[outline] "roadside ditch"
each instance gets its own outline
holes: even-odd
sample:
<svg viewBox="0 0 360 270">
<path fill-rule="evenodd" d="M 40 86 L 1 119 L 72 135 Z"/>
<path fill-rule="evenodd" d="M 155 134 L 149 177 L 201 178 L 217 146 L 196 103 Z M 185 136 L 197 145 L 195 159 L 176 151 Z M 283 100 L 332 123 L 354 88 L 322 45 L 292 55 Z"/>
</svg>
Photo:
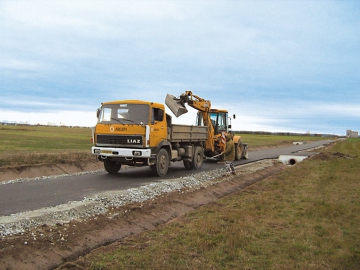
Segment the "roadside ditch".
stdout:
<svg viewBox="0 0 360 270">
<path fill-rule="evenodd" d="M 288 167 L 275 160 L 264 160 L 236 167 L 237 175 L 224 177 L 222 169 L 197 173 L 177 179 L 168 180 L 121 192 L 110 192 L 99 194 L 92 198 L 85 198 L 80 202 L 72 202 L 57 207 L 13 215 L 9 217 L 0 217 L 0 265 L 6 269 L 52 269 L 57 268 L 70 269 L 73 261 L 92 250 L 120 240 L 128 236 L 152 229 L 159 225 L 170 221 L 203 205 L 210 203 L 253 184 Z"/>
</svg>

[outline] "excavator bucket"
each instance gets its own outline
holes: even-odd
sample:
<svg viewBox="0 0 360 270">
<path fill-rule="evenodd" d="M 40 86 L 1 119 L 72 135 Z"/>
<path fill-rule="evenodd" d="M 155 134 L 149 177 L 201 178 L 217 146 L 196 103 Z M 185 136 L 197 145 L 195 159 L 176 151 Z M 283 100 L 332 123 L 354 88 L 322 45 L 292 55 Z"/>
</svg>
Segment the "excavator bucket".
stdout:
<svg viewBox="0 0 360 270">
<path fill-rule="evenodd" d="M 178 99 L 172 95 L 168 94 L 167 95 L 165 101 L 165 103 L 173 113 L 176 117 L 180 117 L 179 116 L 188 112 L 187 108 L 182 104 L 181 105 L 180 99 Z"/>
</svg>

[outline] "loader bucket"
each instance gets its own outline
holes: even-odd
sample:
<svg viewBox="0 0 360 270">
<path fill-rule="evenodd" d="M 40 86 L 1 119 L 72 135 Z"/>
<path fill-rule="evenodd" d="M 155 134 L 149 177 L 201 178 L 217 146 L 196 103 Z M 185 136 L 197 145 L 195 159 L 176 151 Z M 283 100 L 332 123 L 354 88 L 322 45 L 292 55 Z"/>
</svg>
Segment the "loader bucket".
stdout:
<svg viewBox="0 0 360 270">
<path fill-rule="evenodd" d="M 179 116 L 188 112 L 187 108 L 182 104 L 181 104 L 180 100 L 173 96 L 174 95 L 167 94 L 165 101 L 165 103 L 173 113 L 176 117 L 180 117 Z"/>
</svg>

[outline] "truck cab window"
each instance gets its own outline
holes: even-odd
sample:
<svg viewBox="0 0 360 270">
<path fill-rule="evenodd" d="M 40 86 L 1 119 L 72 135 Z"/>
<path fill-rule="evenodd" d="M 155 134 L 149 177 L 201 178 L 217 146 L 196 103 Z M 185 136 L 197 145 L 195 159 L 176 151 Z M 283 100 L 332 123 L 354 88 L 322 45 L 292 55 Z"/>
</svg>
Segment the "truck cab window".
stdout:
<svg viewBox="0 0 360 270">
<path fill-rule="evenodd" d="M 111 112 L 112 112 L 111 108 L 103 108 L 102 113 L 100 113 L 99 118 L 99 122 L 108 121 L 112 120 L 111 119 Z"/>
<path fill-rule="evenodd" d="M 152 123 L 153 122 L 157 121 L 160 122 L 164 120 L 164 111 L 158 108 L 153 108 L 153 119 Z"/>
<path fill-rule="evenodd" d="M 118 116 L 117 114 L 117 118 L 121 119 L 122 118 L 128 118 L 129 116 L 129 111 L 128 109 L 120 108 L 119 108 L 117 112 Z"/>
</svg>

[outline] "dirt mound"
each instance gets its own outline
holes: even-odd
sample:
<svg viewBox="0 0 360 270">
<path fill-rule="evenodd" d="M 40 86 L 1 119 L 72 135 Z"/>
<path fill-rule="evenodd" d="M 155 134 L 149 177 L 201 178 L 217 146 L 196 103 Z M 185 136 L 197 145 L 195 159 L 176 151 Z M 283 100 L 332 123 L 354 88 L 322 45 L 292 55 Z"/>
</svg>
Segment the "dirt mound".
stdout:
<svg viewBox="0 0 360 270">
<path fill-rule="evenodd" d="M 342 159 L 353 159 L 357 157 L 358 156 L 352 156 L 338 152 L 331 153 L 327 152 L 321 152 L 311 157 L 311 158 L 315 160 L 325 160 Z"/>
<path fill-rule="evenodd" d="M 27 166 L 6 167 L 0 168 L 0 182 L 24 178 L 31 178 L 56 175 L 71 174 L 86 171 L 90 171 L 94 170 L 103 169 L 103 162 L 98 162 L 94 160 L 93 162 L 83 162 L 75 161 L 71 163 L 55 164 L 43 164 Z"/>
</svg>

